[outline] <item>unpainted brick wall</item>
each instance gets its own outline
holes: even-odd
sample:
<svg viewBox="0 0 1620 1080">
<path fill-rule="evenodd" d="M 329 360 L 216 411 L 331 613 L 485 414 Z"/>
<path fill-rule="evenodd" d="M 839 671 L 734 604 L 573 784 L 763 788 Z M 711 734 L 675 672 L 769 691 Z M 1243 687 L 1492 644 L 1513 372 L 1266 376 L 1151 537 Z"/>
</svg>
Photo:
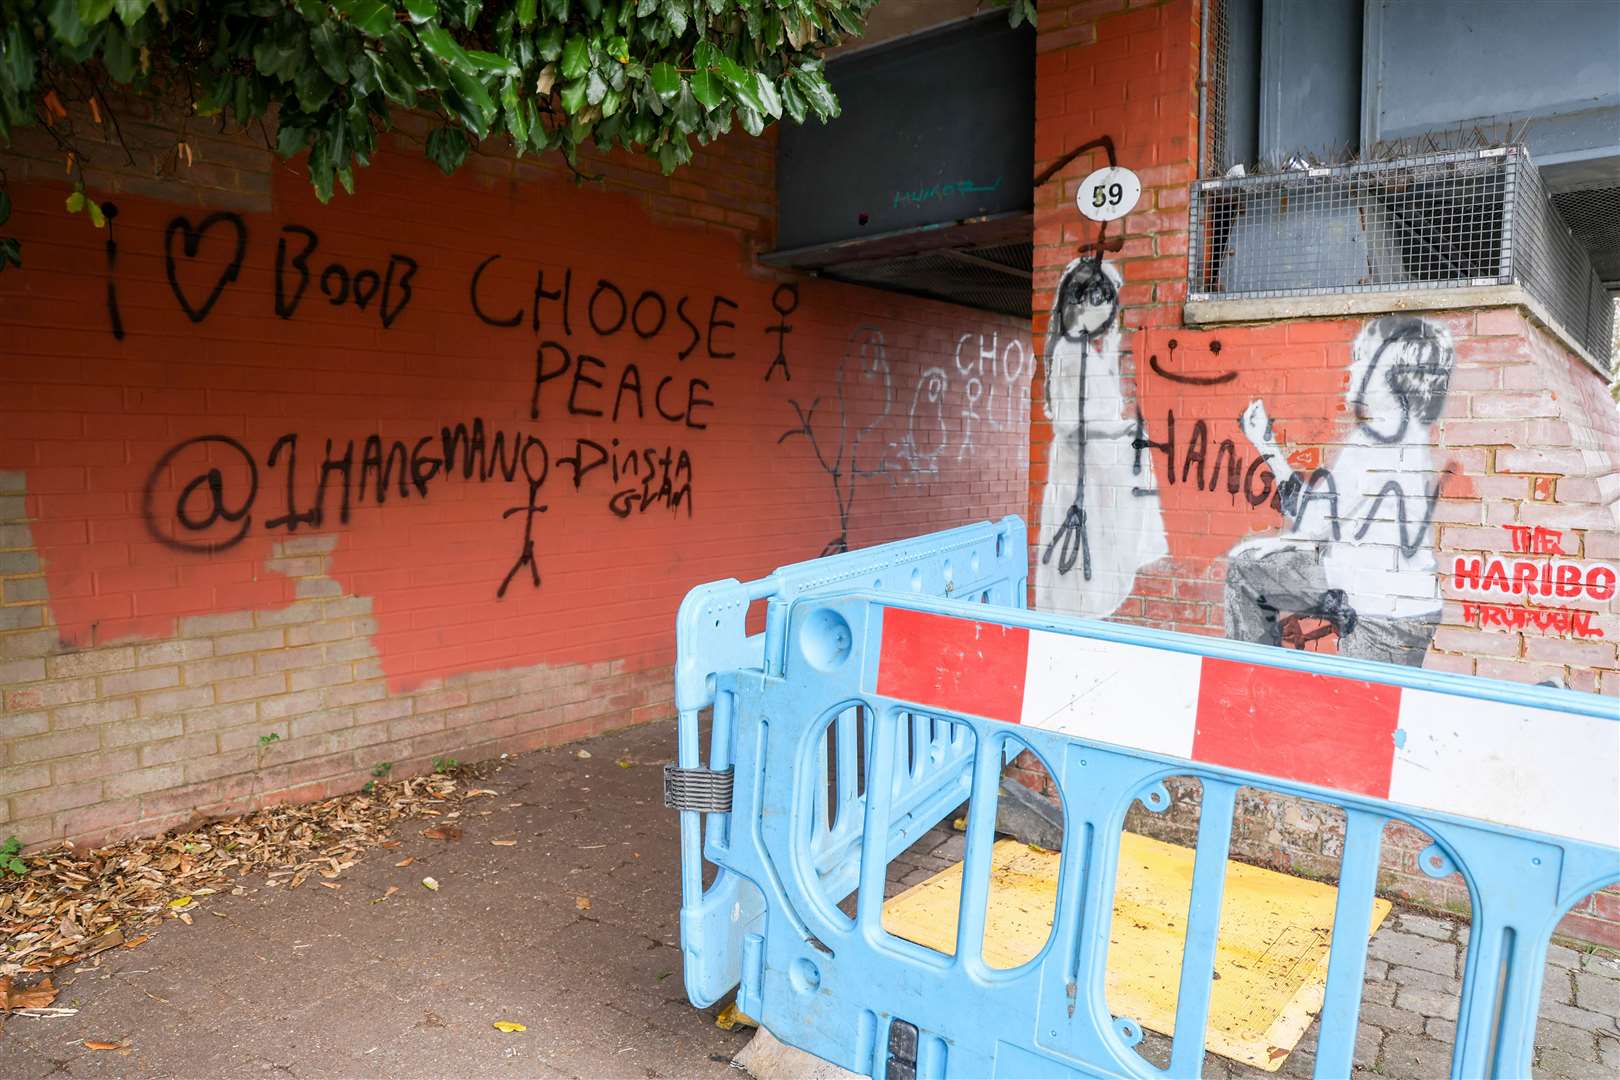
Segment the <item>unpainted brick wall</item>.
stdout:
<svg viewBox="0 0 1620 1080">
<path fill-rule="evenodd" d="M 556 158 L 515 160 L 493 145 L 448 180 L 420 156 L 426 120 L 408 116 L 349 196 L 319 206 L 302 176 L 251 136 L 220 136 L 193 121 L 183 133 L 195 164 L 177 165 L 167 123 L 131 101 L 119 107 L 137 161 L 98 152 L 88 168 L 91 195 L 117 208 L 109 232 L 64 214 L 62 160 L 46 138 L 26 130 L 5 161 L 26 268 L 0 278 L 0 829 L 31 843 L 156 831 L 201 815 L 354 790 L 384 761 L 402 776 L 450 755 L 466 762 L 671 716 L 674 610 L 689 587 L 720 577 L 750 578 L 844 543 L 855 547 L 1021 511 L 1026 485 L 1028 325 L 962 308 L 767 271 L 753 261 L 774 230 L 774 151 L 769 139 L 726 138 L 668 179 L 650 163 L 615 155 L 581 163 L 602 181 L 576 185 Z M 970 376 L 991 399 L 967 402 Z"/>
<path fill-rule="evenodd" d="M 1141 475 L 1121 476 L 1112 491 L 1087 488 L 1101 521 L 1136 488 L 1157 488 L 1167 557 L 1144 561 L 1110 618 L 1189 633 L 1227 633 L 1227 553 L 1246 540 L 1279 534 L 1284 518 L 1275 505 L 1229 492 L 1224 464 L 1214 467 L 1224 441 L 1246 464 L 1256 456 L 1237 420 L 1252 400 L 1263 400 L 1303 471 L 1332 464 L 1355 423 L 1350 375 L 1354 341 L 1372 319 L 1315 319 L 1193 330 L 1183 326 L 1189 194 L 1197 163 L 1199 4 L 1192 0 L 1043 2 L 1038 30 L 1036 172 L 1095 138 L 1111 137 L 1120 161 L 1143 178 L 1138 208 L 1108 228 L 1110 265 L 1121 278 L 1119 365 L 1124 420 L 1139 407 L 1146 424 Z M 1449 387 L 1427 454 L 1439 493 L 1427 534 L 1444 607 L 1422 664 L 1427 668 L 1620 695 L 1620 600 L 1612 589 L 1620 494 L 1620 418 L 1598 374 L 1522 311 L 1509 308 L 1417 315 L 1449 336 L 1456 352 Z M 1064 607 L 1070 598 L 1037 585 L 1051 536 L 1040 525 L 1054 436 L 1046 394 L 1049 323 L 1055 289 L 1065 268 L 1100 231 L 1075 210 L 1074 193 L 1087 173 L 1107 163 L 1103 151 L 1091 151 L 1036 192 L 1034 330 L 1044 360 L 1032 387 L 1029 508 L 1033 601 Z M 1343 847 L 1342 815 L 1255 791 L 1240 800 L 1232 847 L 1240 857 L 1305 873 L 1330 874 Z M 1460 878 L 1437 881 L 1419 872 L 1415 858 L 1428 841 L 1411 828 L 1391 826 L 1385 837 L 1383 886 L 1392 894 L 1455 910 L 1468 904 Z M 1513 592 L 1513 562 L 1596 571 L 1597 587 L 1563 599 Z M 1620 947 L 1617 894 L 1603 891 L 1579 903 L 1562 928 L 1573 936 Z M 1172 784 L 1180 796 L 1176 810 L 1163 818 L 1133 810 L 1129 826 L 1191 841 L 1197 810 L 1196 784 Z M 1503 558 L 1509 588 L 1480 589 L 1454 575 L 1457 564 Z M 1388 596 L 1435 592 L 1435 583 L 1403 578 L 1391 556 Z M 1337 638 L 1306 620 L 1295 644 L 1331 651 Z M 1183 374 L 1232 377 L 1196 387 L 1153 372 L 1149 358 Z M 1031 787 L 1052 790 L 1037 767 L 1020 775 Z"/>
</svg>

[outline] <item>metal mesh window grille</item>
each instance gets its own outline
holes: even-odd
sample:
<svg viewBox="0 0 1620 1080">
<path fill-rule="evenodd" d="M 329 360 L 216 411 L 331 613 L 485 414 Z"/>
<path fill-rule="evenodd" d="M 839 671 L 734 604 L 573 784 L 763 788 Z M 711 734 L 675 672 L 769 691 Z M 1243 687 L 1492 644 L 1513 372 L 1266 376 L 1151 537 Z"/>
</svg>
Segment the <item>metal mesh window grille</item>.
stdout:
<svg viewBox="0 0 1620 1080">
<path fill-rule="evenodd" d="M 1223 172 L 1227 164 L 1226 136 L 1227 126 L 1227 65 L 1229 57 L 1227 7 L 1225 0 L 1204 0 L 1201 85 L 1201 133 L 1200 176 Z"/>
<path fill-rule="evenodd" d="M 1598 271 L 1613 287 L 1620 288 L 1620 263 L 1612 253 L 1620 252 L 1620 185 L 1602 188 L 1561 192 L 1553 195 L 1552 200 L 1559 213 L 1588 251 L 1610 252 L 1608 273 L 1600 266 Z"/>
<path fill-rule="evenodd" d="M 1563 222 L 1522 146 L 1443 153 L 1334 167 L 1291 169 L 1277 174 L 1197 181 L 1192 187 L 1188 293 L 1192 300 L 1281 298 L 1337 294 L 1518 284 L 1538 300 L 1566 333 L 1594 357 L 1607 362 L 1614 310 L 1583 247 Z"/>
</svg>

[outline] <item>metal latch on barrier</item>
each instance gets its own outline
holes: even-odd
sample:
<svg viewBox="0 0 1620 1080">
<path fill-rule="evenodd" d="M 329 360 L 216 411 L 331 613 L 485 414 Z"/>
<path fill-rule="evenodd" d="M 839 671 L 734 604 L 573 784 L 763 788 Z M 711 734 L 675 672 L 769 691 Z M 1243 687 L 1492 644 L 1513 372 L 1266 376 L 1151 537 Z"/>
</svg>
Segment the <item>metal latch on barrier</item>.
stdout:
<svg viewBox="0 0 1620 1080">
<path fill-rule="evenodd" d="M 734 773 L 731 768 L 721 771 L 699 768 L 680 768 L 674 765 L 665 765 L 663 777 L 664 804 L 667 808 L 713 813 L 725 813 L 731 810 Z"/>
</svg>

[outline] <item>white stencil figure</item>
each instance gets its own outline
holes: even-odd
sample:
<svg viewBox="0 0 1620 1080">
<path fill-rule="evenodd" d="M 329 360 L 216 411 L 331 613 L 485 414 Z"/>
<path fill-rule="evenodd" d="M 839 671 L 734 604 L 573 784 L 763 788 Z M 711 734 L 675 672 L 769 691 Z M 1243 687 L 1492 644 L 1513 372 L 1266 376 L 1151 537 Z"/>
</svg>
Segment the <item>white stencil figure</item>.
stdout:
<svg viewBox="0 0 1620 1080">
<path fill-rule="evenodd" d="M 1148 436 L 1139 425 L 1135 400 L 1127 397 L 1120 369 L 1119 289 L 1123 280 L 1114 266 L 1092 255 L 1071 262 L 1060 279 L 1047 336 L 1045 403 L 1054 430 L 1048 456 L 1048 478 L 1043 495 L 1036 580 L 1036 607 L 1093 617 L 1110 616 L 1132 590 L 1137 570 L 1169 554 L 1161 508 L 1150 466 L 1133 449 L 1134 440 Z"/>
<path fill-rule="evenodd" d="M 1253 642 L 1284 645 L 1288 619 L 1303 616 L 1328 621 L 1339 634 L 1338 650 L 1347 655 L 1421 667 L 1440 618 L 1442 604 L 1438 569 L 1428 532 L 1444 475 L 1435 470 L 1432 451 L 1433 428 L 1443 409 L 1455 360 L 1452 338 L 1443 326 L 1410 316 L 1387 316 L 1367 324 L 1353 343 L 1347 404 L 1357 423 L 1328 465 L 1304 476 L 1288 465 L 1288 448 L 1278 445 L 1263 401 L 1252 401 L 1239 422 L 1276 476 L 1285 525 L 1281 535 L 1242 542 L 1229 553 L 1225 602 L 1226 636 Z"/>
</svg>

